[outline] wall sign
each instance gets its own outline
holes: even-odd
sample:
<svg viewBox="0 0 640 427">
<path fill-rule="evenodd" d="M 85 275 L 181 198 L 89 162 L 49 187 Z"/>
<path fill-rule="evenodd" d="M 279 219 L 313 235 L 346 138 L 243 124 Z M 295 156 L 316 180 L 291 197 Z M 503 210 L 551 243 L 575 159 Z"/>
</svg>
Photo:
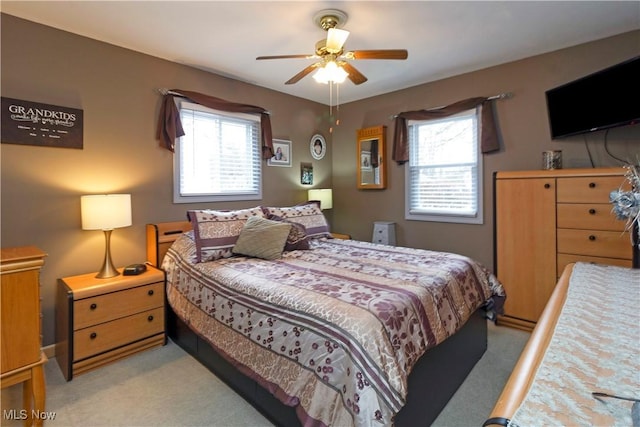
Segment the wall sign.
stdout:
<svg viewBox="0 0 640 427">
<path fill-rule="evenodd" d="M 2 97 L 1 102 L 1 131 L 0 138 L 2 143 L 83 149 L 83 110 Z"/>
</svg>

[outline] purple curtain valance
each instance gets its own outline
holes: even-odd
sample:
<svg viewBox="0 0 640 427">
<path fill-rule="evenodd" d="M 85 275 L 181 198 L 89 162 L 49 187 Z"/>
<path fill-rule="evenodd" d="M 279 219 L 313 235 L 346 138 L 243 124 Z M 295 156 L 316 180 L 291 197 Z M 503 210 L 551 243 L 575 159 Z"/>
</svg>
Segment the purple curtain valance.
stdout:
<svg viewBox="0 0 640 427">
<path fill-rule="evenodd" d="M 463 100 L 447 106 L 433 109 L 410 111 L 399 113 L 395 118 L 395 123 L 392 158 L 399 164 L 403 164 L 409 160 L 408 133 L 408 129 L 407 120 L 427 120 L 447 117 L 474 108 L 480 108 L 479 114 L 481 118 L 480 129 L 480 140 L 482 153 L 486 153 L 498 150 L 499 146 L 498 135 L 494 120 L 494 112 L 493 99 L 480 97 Z"/>
<path fill-rule="evenodd" d="M 164 95 L 160 109 L 157 132 L 157 138 L 162 146 L 173 152 L 175 148 L 175 139 L 185 134 L 182 126 L 178 109 L 174 101 L 174 97 L 181 97 L 186 98 L 193 102 L 216 110 L 241 113 L 260 114 L 261 118 L 262 159 L 270 159 L 273 155 L 272 132 L 269 113 L 263 108 L 256 106 L 236 103 L 195 92 L 176 89 L 171 89 L 168 93 Z"/>
</svg>

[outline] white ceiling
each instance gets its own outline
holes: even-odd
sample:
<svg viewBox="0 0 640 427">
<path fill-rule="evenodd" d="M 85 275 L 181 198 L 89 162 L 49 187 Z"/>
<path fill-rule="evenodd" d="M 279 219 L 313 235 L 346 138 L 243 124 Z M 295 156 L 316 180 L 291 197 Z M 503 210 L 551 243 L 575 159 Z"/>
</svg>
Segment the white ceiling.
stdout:
<svg viewBox="0 0 640 427">
<path fill-rule="evenodd" d="M 285 81 L 314 61 L 306 59 L 254 60 L 258 55 L 313 54 L 315 43 L 327 35 L 312 20 L 317 11 L 329 8 L 343 10 L 349 17 L 343 28 L 351 33 L 345 45 L 346 50 L 383 49 L 408 49 L 408 60 L 358 60 L 351 63 L 370 80 L 357 86 L 347 80 L 340 88 L 340 102 L 345 103 L 610 36 L 640 28 L 640 1 L 502 1 L 494 2 L 472 1 L 298 1 L 0 1 L 2 12 L 158 57 L 325 104 L 330 103 L 327 86 L 316 83 L 310 75 L 293 85 L 284 85 Z M 157 82 L 162 86 L 171 86 L 173 82 Z"/>
</svg>

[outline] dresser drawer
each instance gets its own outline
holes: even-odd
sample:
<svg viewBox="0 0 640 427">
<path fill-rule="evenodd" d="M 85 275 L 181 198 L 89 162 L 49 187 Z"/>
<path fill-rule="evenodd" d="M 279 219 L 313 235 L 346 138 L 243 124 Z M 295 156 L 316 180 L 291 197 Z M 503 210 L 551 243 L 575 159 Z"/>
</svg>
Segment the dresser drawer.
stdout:
<svg viewBox="0 0 640 427">
<path fill-rule="evenodd" d="M 597 204 L 593 203 L 575 204 L 565 204 L 561 203 L 557 205 L 557 228 L 564 228 L 617 231 L 622 232 L 625 228 L 626 222 L 617 219 L 611 210 L 611 204 Z"/>
<path fill-rule="evenodd" d="M 628 233 L 623 233 L 616 231 L 586 230 L 567 229 L 557 229 L 557 249 L 558 253 L 585 255 L 612 258 L 631 259 L 632 255 L 632 247 L 630 242 Z"/>
<path fill-rule="evenodd" d="M 632 268 L 632 260 L 628 259 L 610 258 L 569 254 L 557 254 L 557 277 L 559 278 L 567 265 L 571 263 L 584 262 L 602 264 Z"/>
<path fill-rule="evenodd" d="M 98 296 L 75 301 L 74 306 L 74 330 L 78 330 L 90 326 L 95 325 L 158 307 L 163 306 L 164 302 L 163 286 L 163 282 L 158 282 L 121 291 L 109 293 Z"/>
<path fill-rule="evenodd" d="M 557 203 L 609 203 L 609 196 L 611 191 L 618 189 L 625 181 L 624 176 L 595 176 L 591 177 L 583 177 L 557 178 Z"/>
<path fill-rule="evenodd" d="M 90 327 L 74 332 L 74 362 L 130 343 L 150 336 L 164 332 L 164 308 L 159 308 L 151 310 L 105 323 L 96 326 Z"/>
</svg>

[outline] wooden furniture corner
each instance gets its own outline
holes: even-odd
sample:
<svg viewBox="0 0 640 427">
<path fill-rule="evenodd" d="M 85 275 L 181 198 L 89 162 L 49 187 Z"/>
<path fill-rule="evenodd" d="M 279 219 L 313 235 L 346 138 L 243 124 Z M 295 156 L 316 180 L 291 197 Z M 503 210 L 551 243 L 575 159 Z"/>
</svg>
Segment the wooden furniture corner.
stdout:
<svg viewBox="0 0 640 427">
<path fill-rule="evenodd" d="M 23 412 L 19 412 L 20 418 L 24 417 L 25 425 L 42 426 L 43 420 L 40 415 L 44 414 L 46 394 L 44 369 L 43 365 L 48 361 L 41 348 L 40 271 L 47 253 L 34 246 L 1 249 L 0 255 L 0 276 L 1 280 L 0 295 L 1 304 L 0 313 L 2 331 L 0 349 L 1 370 L 0 377 L 1 388 L 23 383 Z"/>
</svg>

